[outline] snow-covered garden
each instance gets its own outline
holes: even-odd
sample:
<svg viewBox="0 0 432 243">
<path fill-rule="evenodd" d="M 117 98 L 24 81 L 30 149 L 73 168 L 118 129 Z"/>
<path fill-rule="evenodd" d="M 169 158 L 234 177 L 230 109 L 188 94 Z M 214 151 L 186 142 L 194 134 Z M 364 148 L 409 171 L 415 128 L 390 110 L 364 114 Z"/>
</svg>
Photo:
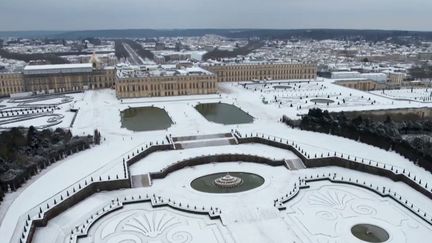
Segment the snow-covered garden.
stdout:
<svg viewBox="0 0 432 243">
<path fill-rule="evenodd" d="M 402 88 L 404 89 L 386 90 L 374 91 L 370 92 L 372 93 L 386 97 L 402 100 L 410 100 L 420 102 L 424 102 L 428 103 L 432 102 L 432 88 Z"/>
<path fill-rule="evenodd" d="M 143 183 L 132 184 L 132 188 L 122 187 L 92 194 L 79 202 L 72 203 L 68 209 L 49 220 L 46 227 L 36 227 L 32 242 L 118 242 L 130 240 L 136 242 L 201 242 L 205 239 L 211 242 L 280 242 L 288 240 L 292 242 L 362 242 L 351 233 L 351 226 L 366 222 L 383 228 L 389 235 L 388 242 L 416 242 L 432 233 L 432 208 L 430 198 L 402 181 L 395 182 L 385 177 L 350 169 L 333 166 L 310 168 L 294 165 L 302 162 L 299 156 L 307 158 L 337 157 L 372 166 L 405 176 L 416 185 L 431 193 L 432 175 L 400 155 L 352 140 L 330 135 L 289 128 L 279 120 L 284 114 L 293 119 L 315 107 L 337 111 L 425 107 L 424 103 L 392 99 L 375 94 L 342 87 L 324 79 L 316 82 L 277 82 L 269 85 L 229 83 L 220 84 L 220 94 L 214 95 L 143 98 L 118 100 L 113 90 L 88 91 L 74 95 L 70 102 L 61 104 L 62 99 L 56 101 L 54 113 L 64 116 L 63 122 L 53 126 L 70 128 L 74 135 L 91 134 L 96 128 L 102 133 L 102 144 L 73 155 L 44 170 L 16 191 L 8 193 L 0 206 L 0 242 L 27 240 L 31 222 L 44 217 L 50 210 L 96 183 L 137 180 Z M 254 173 L 264 178 L 264 184 L 250 191 L 228 194 L 213 194 L 196 191 L 189 185 L 193 179 L 207 174 L 230 171 Z M 130 108 L 154 106 L 164 110 L 171 121 L 170 126 L 163 130 L 136 132 L 122 126 L 121 112 Z M 199 103 L 220 103 L 234 105 L 254 118 L 250 123 L 225 125 L 208 120 L 195 109 Z M 151 178 L 152 173 L 157 174 L 186 160 L 205 156 L 226 154 L 256 156 L 266 161 L 283 161 L 285 166 L 240 161 L 214 162 L 181 168 L 170 172 L 163 178 Z M 295 146 L 297 153 L 278 147 L 263 144 L 249 143 L 238 144 L 238 140 L 252 135 Z M 7 126 L 27 125 L 43 126 L 49 124 L 45 119 L 18 121 Z M 2 100 L 3 109 L 22 109 L 7 100 Z M 134 160 L 141 153 L 157 146 L 164 148 Z M 6 115 L 21 114 L 16 110 Z M 48 100 L 42 103 L 54 105 Z"/>
</svg>

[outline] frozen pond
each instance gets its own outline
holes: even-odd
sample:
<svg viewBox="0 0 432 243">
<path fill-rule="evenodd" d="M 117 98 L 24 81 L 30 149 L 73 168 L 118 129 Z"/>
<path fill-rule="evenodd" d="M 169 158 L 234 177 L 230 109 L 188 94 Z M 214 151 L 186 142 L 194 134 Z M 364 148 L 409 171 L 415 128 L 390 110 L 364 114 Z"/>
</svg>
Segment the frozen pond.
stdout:
<svg viewBox="0 0 432 243">
<path fill-rule="evenodd" d="M 274 85 L 273 88 L 276 89 L 292 89 L 292 87 L 288 85 Z"/>
<path fill-rule="evenodd" d="M 319 98 L 317 99 L 311 99 L 310 101 L 314 103 L 323 104 L 327 104 L 334 103 L 334 101 L 330 99 Z"/>
<path fill-rule="evenodd" d="M 239 108 L 233 105 L 222 103 L 206 103 L 204 104 L 198 104 L 195 108 L 198 112 L 202 114 L 206 119 L 213 122 L 227 125 L 234 124 L 253 123 L 253 117 L 245 112 Z"/>
<path fill-rule="evenodd" d="M 352 234 L 362 241 L 371 242 L 384 242 L 388 240 L 389 238 L 389 234 L 385 230 L 380 227 L 374 225 L 366 224 L 356 224 L 358 225 L 354 225 L 351 229 Z"/>
<path fill-rule="evenodd" d="M 135 108 L 129 108 L 125 110 L 121 111 L 121 119 L 122 127 L 129 129 L 127 130 L 138 131 L 163 130 L 168 128 L 172 125 L 172 121 L 165 110 L 155 107 L 137 107 Z"/>
</svg>

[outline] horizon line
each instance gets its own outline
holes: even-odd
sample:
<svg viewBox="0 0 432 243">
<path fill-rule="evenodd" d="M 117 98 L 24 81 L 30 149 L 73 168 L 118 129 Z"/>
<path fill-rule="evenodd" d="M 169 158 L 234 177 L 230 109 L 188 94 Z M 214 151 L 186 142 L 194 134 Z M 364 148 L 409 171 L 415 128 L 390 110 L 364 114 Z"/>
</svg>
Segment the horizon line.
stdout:
<svg viewBox="0 0 432 243">
<path fill-rule="evenodd" d="M 396 31 L 405 32 L 403 31 L 410 32 L 432 32 L 432 30 L 411 30 L 403 29 L 369 28 L 371 29 L 365 28 L 324 28 L 320 27 L 308 28 L 261 28 L 241 27 L 231 28 L 209 27 L 181 27 L 179 28 L 111 28 L 89 29 L 81 29 L 59 30 L 52 29 L 42 30 L 38 29 L 34 30 L 0 30 L 0 32 L 75 32 L 98 31 L 114 31 L 137 30 L 153 30 L 157 31 L 160 30 L 164 31 L 193 30 L 278 30 L 282 31 L 287 30 L 285 31 L 292 30 L 343 30 L 366 31 Z"/>
</svg>

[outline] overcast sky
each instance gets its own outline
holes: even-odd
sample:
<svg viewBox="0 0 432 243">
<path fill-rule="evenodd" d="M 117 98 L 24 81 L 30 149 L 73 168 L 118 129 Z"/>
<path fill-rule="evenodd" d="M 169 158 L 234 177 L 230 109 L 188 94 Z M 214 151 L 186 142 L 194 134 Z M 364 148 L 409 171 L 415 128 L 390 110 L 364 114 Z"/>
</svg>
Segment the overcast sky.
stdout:
<svg viewBox="0 0 432 243">
<path fill-rule="evenodd" d="M 338 28 L 371 29 L 432 30 L 432 0 L 0 0 L 0 31 L 21 30 L 78 30 L 101 29 L 152 28 L 279 28 L 283 29 L 302 28 Z"/>
</svg>

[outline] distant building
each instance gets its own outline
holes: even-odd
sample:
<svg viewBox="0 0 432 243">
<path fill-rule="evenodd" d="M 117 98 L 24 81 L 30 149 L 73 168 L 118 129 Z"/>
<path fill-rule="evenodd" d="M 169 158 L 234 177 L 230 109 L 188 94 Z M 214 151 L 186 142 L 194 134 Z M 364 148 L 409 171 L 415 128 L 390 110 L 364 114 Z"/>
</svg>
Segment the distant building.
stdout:
<svg viewBox="0 0 432 243">
<path fill-rule="evenodd" d="M 24 87 L 23 78 L 21 73 L 0 73 L 0 96 L 8 96 L 11 94 L 17 93 L 24 92 Z"/>
<path fill-rule="evenodd" d="M 356 71 L 340 71 L 336 72 L 332 72 L 331 74 L 331 78 L 334 79 L 348 79 L 357 78 L 361 78 L 360 72 Z"/>
<path fill-rule="evenodd" d="M 365 91 L 380 89 L 384 88 L 385 87 L 385 83 L 376 82 L 376 81 L 368 79 L 343 79 L 335 81 L 335 85 L 336 84 L 346 87 L 360 90 Z"/>
<path fill-rule="evenodd" d="M 402 83 L 406 77 L 406 74 L 404 73 L 396 72 L 392 72 L 388 74 L 388 84 L 391 86 L 399 86 L 399 88 L 402 84 Z"/>
<path fill-rule="evenodd" d="M 332 72 L 331 74 L 331 78 L 334 79 L 369 79 L 377 82 L 381 82 L 383 83 L 387 81 L 387 76 L 385 73 L 375 72 L 365 73 L 361 73 L 357 71 L 350 71 L 346 72 Z"/>
<path fill-rule="evenodd" d="M 381 89 L 386 87 L 387 77 L 386 73 L 361 73 L 357 71 L 345 71 L 341 72 L 331 72 L 331 78 L 334 79 L 336 84 L 347 87 L 351 88 L 365 91 L 372 90 Z"/>
<path fill-rule="evenodd" d="M 203 65 L 202 67 L 216 74 L 219 82 L 245 81 L 256 80 L 288 80 L 297 79 L 314 80 L 317 76 L 317 66 L 314 64 L 302 64 L 280 63 L 242 63 L 240 64 L 235 63 L 231 64 L 215 64 Z"/>
<path fill-rule="evenodd" d="M 92 62 L 93 63 L 77 64 L 38 65 L 27 65 L 21 73 L 14 73 L 0 74 L 0 96 L 7 96 L 15 93 L 24 92 L 51 93 L 56 93 L 82 91 L 87 89 L 106 88 L 112 87 L 115 83 L 116 72 L 114 68 L 99 68 L 99 64 Z"/>
<path fill-rule="evenodd" d="M 387 80 L 387 75 L 384 73 L 361 73 L 360 77 L 366 79 L 372 80 L 379 83 L 385 83 Z"/>
</svg>

